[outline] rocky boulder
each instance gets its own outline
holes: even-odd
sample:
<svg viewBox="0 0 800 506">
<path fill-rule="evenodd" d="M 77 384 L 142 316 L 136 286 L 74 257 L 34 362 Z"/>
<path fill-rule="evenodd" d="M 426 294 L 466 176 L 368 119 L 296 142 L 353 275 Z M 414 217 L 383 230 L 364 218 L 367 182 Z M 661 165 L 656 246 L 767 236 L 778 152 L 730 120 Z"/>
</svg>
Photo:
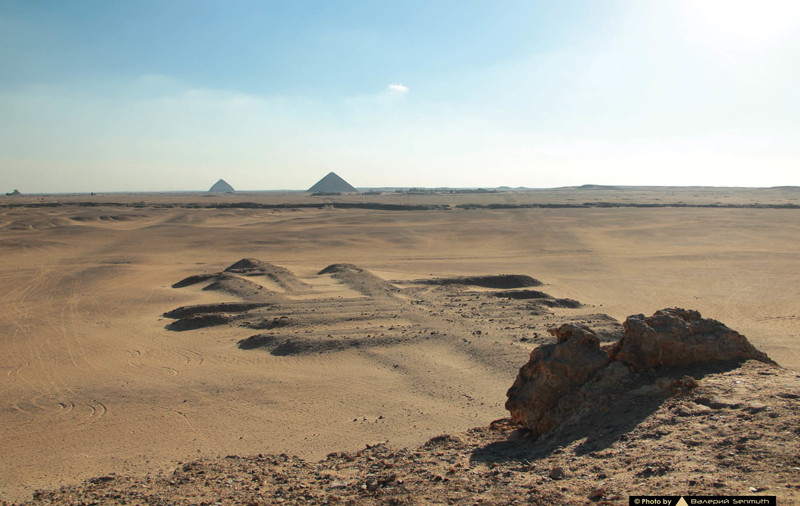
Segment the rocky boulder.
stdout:
<svg viewBox="0 0 800 506">
<path fill-rule="evenodd" d="M 663 374 L 662 369 L 685 367 L 697 364 L 743 362 L 751 359 L 774 364 L 764 353 L 757 350 L 741 335 L 715 320 L 702 318 L 697 311 L 671 308 L 658 311 L 652 316 L 635 315 L 628 317 L 624 325 L 624 335 L 618 343 L 602 347 L 596 334 L 590 328 L 568 324 L 549 330 L 557 339 L 556 343 L 539 346 L 531 352 L 529 361 L 520 370 L 514 383 L 507 393 L 506 409 L 510 410 L 512 421 L 529 430 L 536 437 L 549 433 L 556 427 L 585 414 L 603 409 L 603 399 L 622 394 L 628 389 L 638 391 L 683 391 L 697 384 L 689 377 L 669 381 L 662 378 L 649 389 L 646 381 Z M 655 368 L 660 374 L 650 374 Z"/>
<path fill-rule="evenodd" d="M 745 337 L 716 320 L 703 318 L 698 311 L 677 308 L 671 308 L 658 311 L 648 318 L 641 314 L 629 316 L 623 324 L 625 333 L 613 358 L 629 365 L 636 371 L 642 371 L 658 367 L 676 367 L 692 364 L 719 361 L 742 361 L 750 359 L 771 362 L 767 355 L 757 350 Z"/>
<path fill-rule="evenodd" d="M 538 435 L 551 431 L 562 416 L 559 408 L 563 408 L 572 403 L 574 397 L 578 390 L 610 362 L 607 352 L 601 349 L 597 335 L 587 327 L 566 324 L 548 331 L 558 339 L 556 343 L 537 347 L 531 353 L 529 362 L 522 367 L 516 380 L 507 395 L 506 409 L 510 410 L 514 421 L 520 423 Z"/>
</svg>

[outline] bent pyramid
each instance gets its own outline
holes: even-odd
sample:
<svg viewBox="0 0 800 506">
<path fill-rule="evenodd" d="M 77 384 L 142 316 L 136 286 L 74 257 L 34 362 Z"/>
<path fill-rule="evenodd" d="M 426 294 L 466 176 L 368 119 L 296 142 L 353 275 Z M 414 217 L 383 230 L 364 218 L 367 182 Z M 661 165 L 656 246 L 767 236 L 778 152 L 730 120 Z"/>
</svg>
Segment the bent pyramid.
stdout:
<svg viewBox="0 0 800 506">
<path fill-rule="evenodd" d="M 340 193 L 357 192 L 356 188 L 352 186 L 336 174 L 334 172 L 330 172 L 309 189 L 308 192 L 319 193 Z"/>
<path fill-rule="evenodd" d="M 209 192 L 216 193 L 234 193 L 234 188 L 221 178 L 209 189 Z"/>
</svg>

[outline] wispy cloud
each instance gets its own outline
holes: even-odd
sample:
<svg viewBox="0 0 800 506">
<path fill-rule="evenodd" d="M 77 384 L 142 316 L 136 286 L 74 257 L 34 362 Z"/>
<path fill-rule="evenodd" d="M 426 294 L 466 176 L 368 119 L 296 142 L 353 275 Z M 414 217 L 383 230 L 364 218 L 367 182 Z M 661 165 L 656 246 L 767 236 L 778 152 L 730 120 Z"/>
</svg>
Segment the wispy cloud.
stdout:
<svg viewBox="0 0 800 506">
<path fill-rule="evenodd" d="M 405 93 L 409 91 L 409 87 L 403 84 L 399 83 L 388 84 L 388 89 L 393 92 L 400 93 Z"/>
</svg>

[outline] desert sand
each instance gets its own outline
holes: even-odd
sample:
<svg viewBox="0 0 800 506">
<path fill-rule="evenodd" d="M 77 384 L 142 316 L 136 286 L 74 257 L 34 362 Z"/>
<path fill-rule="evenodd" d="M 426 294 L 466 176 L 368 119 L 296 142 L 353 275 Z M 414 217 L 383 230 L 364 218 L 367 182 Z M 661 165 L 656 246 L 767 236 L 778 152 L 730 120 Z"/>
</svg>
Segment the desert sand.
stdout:
<svg viewBox="0 0 800 506">
<path fill-rule="evenodd" d="M 13 501 L 29 500 L 36 489 L 51 489 L 110 474 L 142 477 L 172 470 L 178 463 L 233 455 L 286 454 L 312 460 L 382 442 L 396 449 L 414 447 L 442 433 L 461 433 L 507 416 L 504 395 L 534 345 L 550 341 L 547 328 L 569 320 L 612 331 L 626 316 L 675 306 L 693 308 L 732 327 L 787 370 L 800 370 L 800 193 L 797 189 L 627 188 L 587 188 L 470 194 L 402 194 L 311 197 L 301 193 L 96 195 L 0 197 L 0 298 L 0 498 Z M 236 273 L 234 264 L 243 259 L 261 260 L 262 271 Z M 203 304 L 211 310 L 172 312 Z M 192 275 L 201 281 L 179 283 Z"/>
</svg>

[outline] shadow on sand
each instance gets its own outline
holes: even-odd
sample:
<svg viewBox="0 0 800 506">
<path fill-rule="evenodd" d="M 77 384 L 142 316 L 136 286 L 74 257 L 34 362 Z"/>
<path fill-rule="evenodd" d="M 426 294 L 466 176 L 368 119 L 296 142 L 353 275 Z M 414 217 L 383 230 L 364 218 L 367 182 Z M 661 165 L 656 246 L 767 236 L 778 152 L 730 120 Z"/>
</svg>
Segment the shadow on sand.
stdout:
<svg viewBox="0 0 800 506">
<path fill-rule="evenodd" d="M 616 442 L 628 439 L 628 435 L 643 421 L 658 410 L 666 400 L 681 395 L 691 395 L 691 393 L 673 393 L 666 389 L 660 388 L 655 383 L 691 376 L 698 380 L 707 375 L 729 371 L 740 366 L 741 362 L 715 362 L 680 368 L 661 368 L 630 376 L 627 380 L 615 386 L 604 395 L 587 401 L 586 409 L 567 420 L 553 431 L 534 440 L 526 429 L 515 429 L 506 440 L 492 443 L 472 451 L 470 461 L 487 464 L 519 461 L 528 463 L 562 451 L 577 442 L 582 441 L 573 449 L 576 455 L 581 456 L 606 449 Z M 510 424 L 510 419 L 496 422 Z"/>
</svg>

